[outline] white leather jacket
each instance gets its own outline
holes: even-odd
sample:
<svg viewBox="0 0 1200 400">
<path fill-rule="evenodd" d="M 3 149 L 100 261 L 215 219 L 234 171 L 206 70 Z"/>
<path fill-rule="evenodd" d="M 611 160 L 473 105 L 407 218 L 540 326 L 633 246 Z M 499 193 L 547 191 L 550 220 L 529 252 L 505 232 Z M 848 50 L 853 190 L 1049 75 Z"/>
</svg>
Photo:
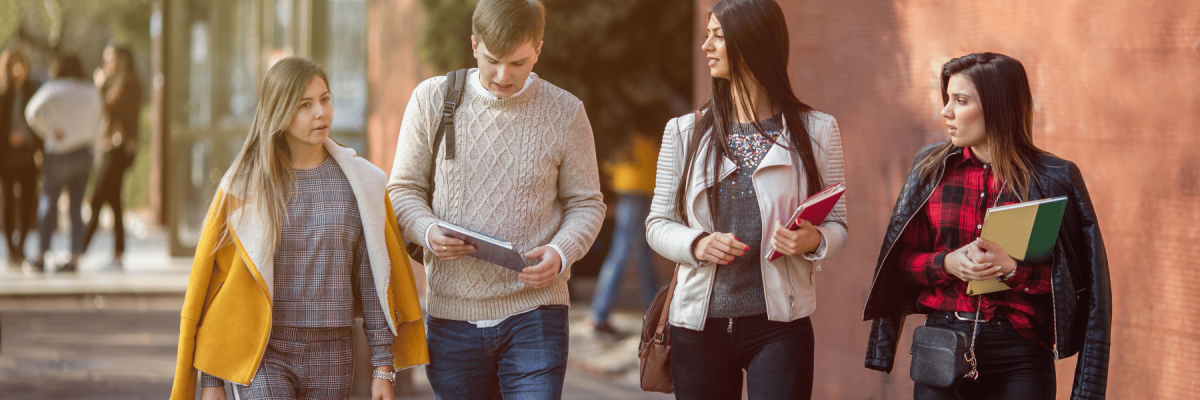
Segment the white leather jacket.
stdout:
<svg viewBox="0 0 1200 400">
<path fill-rule="evenodd" d="M 648 244 L 661 255 L 679 264 L 677 284 L 669 312 L 669 320 L 672 325 L 695 330 L 703 330 L 716 273 L 716 264 L 699 262 L 693 255 L 692 244 L 703 232 L 713 232 L 705 189 L 715 184 L 699 165 L 693 169 L 689 181 L 687 208 L 689 225 L 677 219 L 674 207 L 678 176 L 684 169 L 686 147 L 692 137 L 695 113 L 672 119 L 666 126 L 657 166 L 656 185 L 650 214 L 646 222 Z M 819 270 L 821 261 L 833 258 L 846 246 L 847 238 L 845 195 L 840 199 L 827 219 L 817 228 L 823 238 L 824 248 L 808 258 L 800 254 L 781 257 L 772 262 L 766 259 L 770 236 L 779 221 L 787 220 L 803 198 L 797 194 L 807 193 L 806 182 L 797 175 L 804 166 L 796 166 L 788 150 L 777 144 L 769 150 L 754 173 L 752 181 L 757 194 L 763 231 L 761 265 L 768 320 L 785 322 L 809 316 L 815 311 L 815 270 Z M 806 126 L 813 140 L 816 163 L 821 170 L 823 180 L 826 186 L 845 181 L 843 155 L 839 129 L 833 117 L 813 110 L 807 117 Z M 736 170 L 736 164 L 726 157 L 717 175 L 722 179 Z M 702 163 L 707 153 L 707 146 L 702 144 L 693 162 Z M 781 135 L 780 142 L 787 142 L 786 137 Z"/>
</svg>

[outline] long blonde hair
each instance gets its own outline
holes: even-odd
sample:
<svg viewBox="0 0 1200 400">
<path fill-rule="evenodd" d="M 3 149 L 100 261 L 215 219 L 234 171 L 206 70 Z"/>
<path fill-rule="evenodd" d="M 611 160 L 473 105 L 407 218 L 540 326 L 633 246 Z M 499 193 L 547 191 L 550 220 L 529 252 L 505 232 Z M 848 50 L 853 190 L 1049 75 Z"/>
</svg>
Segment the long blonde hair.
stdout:
<svg viewBox="0 0 1200 400">
<path fill-rule="evenodd" d="M 260 89 L 259 100 L 250 132 L 240 152 L 222 179 L 222 191 L 215 199 L 221 223 L 220 234 L 216 249 L 232 241 L 229 219 L 234 209 L 240 207 L 255 207 L 249 211 L 263 215 L 269 224 L 266 240 L 271 246 L 270 255 L 278 245 L 280 233 L 280 227 L 286 217 L 286 209 L 296 177 L 291 165 L 290 150 L 286 139 L 287 131 L 295 115 L 304 92 L 314 76 L 319 76 L 328 86 L 328 80 L 323 69 L 313 61 L 299 57 L 288 57 L 279 61 L 270 68 Z"/>
</svg>

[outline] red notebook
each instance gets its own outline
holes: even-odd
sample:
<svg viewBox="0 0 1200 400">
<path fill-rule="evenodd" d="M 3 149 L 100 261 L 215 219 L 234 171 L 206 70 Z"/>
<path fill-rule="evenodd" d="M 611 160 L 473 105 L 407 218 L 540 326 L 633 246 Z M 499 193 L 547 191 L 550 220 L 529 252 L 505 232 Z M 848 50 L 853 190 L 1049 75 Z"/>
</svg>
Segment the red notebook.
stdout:
<svg viewBox="0 0 1200 400">
<path fill-rule="evenodd" d="M 814 225 L 820 225 L 832 210 L 846 189 L 843 183 L 837 183 L 808 198 L 802 203 L 798 207 L 790 218 L 786 228 L 790 230 L 795 230 L 799 228 L 801 218 L 808 221 Z M 769 247 L 769 255 L 768 260 L 773 261 L 782 256 L 782 254 Z"/>
</svg>

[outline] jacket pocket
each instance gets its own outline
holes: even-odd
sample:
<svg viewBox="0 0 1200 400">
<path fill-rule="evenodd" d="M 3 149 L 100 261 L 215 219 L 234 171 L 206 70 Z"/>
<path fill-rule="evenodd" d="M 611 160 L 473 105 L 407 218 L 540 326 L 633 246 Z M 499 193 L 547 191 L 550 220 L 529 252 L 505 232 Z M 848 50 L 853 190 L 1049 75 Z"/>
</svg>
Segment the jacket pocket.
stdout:
<svg viewBox="0 0 1200 400">
<path fill-rule="evenodd" d="M 221 282 L 217 283 L 215 289 L 212 289 L 212 294 L 208 296 L 204 304 L 204 308 L 200 314 L 200 321 L 203 321 L 204 317 L 210 309 L 211 304 L 216 300 L 222 289 L 226 281 L 222 280 Z"/>
</svg>

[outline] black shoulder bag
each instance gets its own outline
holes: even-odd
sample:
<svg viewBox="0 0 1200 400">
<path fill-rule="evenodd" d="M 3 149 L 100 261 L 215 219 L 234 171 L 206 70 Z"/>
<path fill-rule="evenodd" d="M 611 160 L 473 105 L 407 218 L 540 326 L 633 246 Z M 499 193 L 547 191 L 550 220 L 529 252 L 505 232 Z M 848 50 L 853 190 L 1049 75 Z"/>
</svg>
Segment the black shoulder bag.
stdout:
<svg viewBox="0 0 1200 400">
<path fill-rule="evenodd" d="M 983 310 L 977 307 L 976 316 L 969 341 L 965 333 L 942 327 L 920 326 L 913 331 L 913 341 L 911 349 L 912 359 L 910 370 L 910 378 L 917 383 L 942 388 L 949 388 L 962 378 L 977 379 L 978 375 L 974 348 L 976 336 L 978 332 L 978 318 Z"/>
<path fill-rule="evenodd" d="M 982 295 L 979 295 L 970 341 L 964 333 L 942 327 L 920 326 L 914 330 L 911 350 L 912 358 L 910 376 L 914 382 L 934 387 L 949 388 L 961 378 L 978 379 L 977 361 L 975 354 L 975 344 L 978 331 L 979 316 L 982 312 Z M 1005 180 L 999 191 L 1003 193 L 1008 184 Z M 997 207 L 1001 197 L 998 195 L 992 207 Z"/>
<path fill-rule="evenodd" d="M 446 143 L 444 159 L 453 159 L 455 155 L 455 137 L 454 116 L 458 106 L 460 105 L 467 79 L 468 69 L 464 68 L 447 73 L 446 90 L 441 111 L 441 121 L 435 135 L 432 150 L 429 197 L 429 203 L 432 209 L 432 199 L 435 187 L 436 162 L 438 150 L 444 138 Z M 407 251 L 414 260 L 423 260 L 423 239 L 418 242 L 410 241 L 407 246 Z"/>
</svg>

